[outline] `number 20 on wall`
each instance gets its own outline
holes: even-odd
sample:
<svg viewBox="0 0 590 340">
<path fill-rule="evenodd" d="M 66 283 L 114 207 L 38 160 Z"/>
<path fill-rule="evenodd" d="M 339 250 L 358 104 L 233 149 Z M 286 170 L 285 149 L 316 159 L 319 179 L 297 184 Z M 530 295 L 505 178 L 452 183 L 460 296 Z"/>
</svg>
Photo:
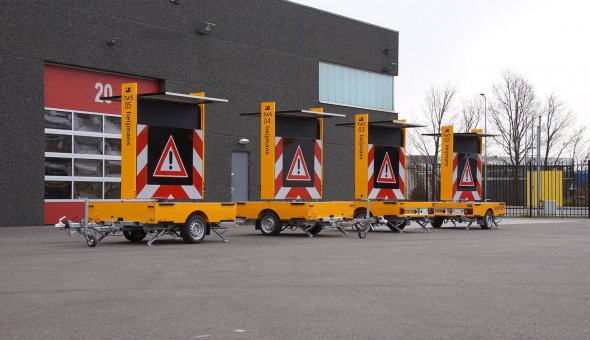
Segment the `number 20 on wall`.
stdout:
<svg viewBox="0 0 590 340">
<path fill-rule="evenodd" d="M 100 82 L 96 82 L 95 87 L 97 91 L 95 98 L 95 102 L 100 103 L 105 103 L 109 104 L 112 102 L 109 100 L 104 100 L 100 98 L 102 97 L 109 97 L 113 96 L 113 92 L 112 85 L 107 83 L 107 84 L 102 85 L 104 84 Z"/>
</svg>

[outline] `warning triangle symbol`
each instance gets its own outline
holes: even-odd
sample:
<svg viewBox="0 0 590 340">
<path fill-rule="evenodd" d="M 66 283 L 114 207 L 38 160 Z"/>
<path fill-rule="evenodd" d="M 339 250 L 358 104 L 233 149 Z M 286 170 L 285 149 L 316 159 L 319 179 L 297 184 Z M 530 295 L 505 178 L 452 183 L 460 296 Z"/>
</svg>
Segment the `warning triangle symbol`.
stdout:
<svg viewBox="0 0 590 340">
<path fill-rule="evenodd" d="M 161 177 L 184 178 L 189 177 L 180 157 L 177 147 L 171 134 L 168 140 L 154 172 L 153 175 L 155 177 Z"/>
<path fill-rule="evenodd" d="M 290 181 L 307 181 L 311 180 L 309 172 L 303 156 L 303 154 L 300 146 L 298 146 L 293 160 L 288 173 L 286 179 Z"/>
<path fill-rule="evenodd" d="M 396 182 L 395 175 L 393 171 L 393 169 L 390 158 L 389 157 L 388 152 L 386 152 L 377 178 L 376 181 L 378 183 L 384 183 L 395 184 Z"/>
<path fill-rule="evenodd" d="M 469 187 L 474 186 L 474 182 L 471 170 L 471 168 L 469 160 L 467 159 L 464 166 L 460 181 L 459 186 Z"/>
</svg>

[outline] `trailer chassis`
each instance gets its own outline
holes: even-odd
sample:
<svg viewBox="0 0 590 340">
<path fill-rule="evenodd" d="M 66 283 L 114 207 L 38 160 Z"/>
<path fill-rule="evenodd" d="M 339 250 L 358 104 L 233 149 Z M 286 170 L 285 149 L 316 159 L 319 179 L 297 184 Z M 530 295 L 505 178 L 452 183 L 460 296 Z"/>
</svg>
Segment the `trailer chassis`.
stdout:
<svg viewBox="0 0 590 340">
<path fill-rule="evenodd" d="M 66 220 L 64 215 L 54 227 L 66 231 L 69 237 L 73 238 L 77 235 L 81 235 L 84 239 L 89 247 L 95 247 L 104 239 L 109 236 L 118 236 L 122 234 L 132 242 L 140 242 L 144 237 L 148 236 L 151 238 L 146 242 L 147 246 L 153 246 L 154 242 L 163 236 L 169 235 L 175 240 L 182 238 L 180 231 L 180 227 L 174 224 L 150 225 L 144 225 L 133 222 L 126 222 L 116 221 L 109 224 L 87 222 L 84 218 L 77 222 Z M 225 242 L 229 241 L 223 234 L 229 230 L 226 224 L 211 223 L 208 228 Z M 142 236 L 133 240 L 133 236 L 128 236 L 125 234 L 132 235 L 135 233 Z"/>
</svg>

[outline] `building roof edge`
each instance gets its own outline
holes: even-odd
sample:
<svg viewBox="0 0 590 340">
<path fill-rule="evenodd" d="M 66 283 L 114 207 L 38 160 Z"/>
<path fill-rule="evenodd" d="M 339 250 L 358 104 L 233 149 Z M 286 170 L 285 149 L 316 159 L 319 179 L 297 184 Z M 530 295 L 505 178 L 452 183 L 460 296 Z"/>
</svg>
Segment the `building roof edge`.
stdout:
<svg viewBox="0 0 590 340">
<path fill-rule="evenodd" d="M 399 35 L 399 31 L 385 27 L 374 24 L 357 19 L 338 14 L 324 10 L 316 8 L 306 5 L 298 3 L 288 0 L 277 0 L 291 5 L 292 5 L 301 7 L 330 15 L 359 23 L 388 31 L 398 33 Z"/>
</svg>

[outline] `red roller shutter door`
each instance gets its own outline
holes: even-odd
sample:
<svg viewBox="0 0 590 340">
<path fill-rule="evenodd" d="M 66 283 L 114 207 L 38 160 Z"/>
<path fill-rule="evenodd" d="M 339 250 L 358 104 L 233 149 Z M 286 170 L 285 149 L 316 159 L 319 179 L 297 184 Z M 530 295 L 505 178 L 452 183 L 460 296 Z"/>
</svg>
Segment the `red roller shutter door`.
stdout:
<svg viewBox="0 0 590 340">
<path fill-rule="evenodd" d="M 158 80 L 78 68 L 47 64 L 44 68 L 44 104 L 46 108 L 62 110 L 112 114 L 120 114 L 120 102 L 103 101 L 100 97 L 120 95 L 121 83 L 138 82 L 138 93 L 160 93 L 160 84 Z M 83 203 L 77 200 L 60 200 L 56 201 L 46 200 L 44 206 L 44 224 L 55 224 L 58 218 L 65 215 L 70 219 L 77 217 L 83 217 L 84 211 Z"/>
</svg>

